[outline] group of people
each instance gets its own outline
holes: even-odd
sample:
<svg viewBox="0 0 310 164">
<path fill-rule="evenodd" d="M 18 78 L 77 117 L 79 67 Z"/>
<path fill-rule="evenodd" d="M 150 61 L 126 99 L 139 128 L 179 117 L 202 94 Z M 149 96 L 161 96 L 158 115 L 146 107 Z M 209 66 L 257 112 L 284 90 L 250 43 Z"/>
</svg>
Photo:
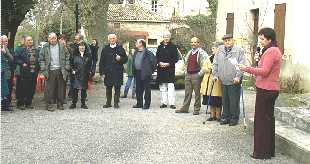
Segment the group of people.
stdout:
<svg viewBox="0 0 310 164">
<path fill-rule="evenodd" d="M 67 44 L 63 35 L 59 37 L 53 32 L 48 34 L 48 43 L 44 44 L 41 48 L 35 48 L 33 44 L 33 40 L 31 36 L 21 36 L 19 45 L 10 51 L 7 46 L 8 44 L 8 39 L 6 35 L 1 36 L 1 79 L 1 110 L 12 110 L 11 102 L 14 80 L 14 76 L 16 80 L 16 108 L 22 110 L 29 109 L 33 109 L 32 101 L 34 96 L 37 83 L 37 77 L 42 74 L 45 78 L 45 84 L 44 93 L 45 109 L 51 111 L 56 110 L 50 107 L 52 103 L 57 103 L 57 108 L 63 110 L 66 96 L 67 81 L 70 81 L 70 87 L 68 96 L 73 100 L 70 108 L 75 108 L 78 97 L 78 91 L 81 90 L 81 107 L 86 109 L 88 108 L 85 102 L 87 95 L 86 91 L 88 81 L 94 76 L 96 67 L 97 59 L 98 44 L 96 38 L 90 45 L 82 40 L 82 35 L 76 33 L 73 44 Z"/>
<path fill-rule="evenodd" d="M 200 46 L 200 41 L 198 37 L 191 38 L 191 49 L 186 55 L 181 57 L 185 65 L 185 95 L 183 104 L 180 108 L 176 109 L 175 94 L 175 65 L 178 61 L 180 56 L 177 46 L 171 42 L 171 33 L 165 32 L 163 36 L 163 40 L 158 47 L 155 55 L 146 48 L 146 40 L 138 39 L 135 44 L 135 50 L 127 54 L 124 48 L 118 41 L 117 34 L 108 34 L 108 44 L 102 48 L 99 64 L 99 73 L 106 88 L 106 102 L 102 108 L 112 107 L 112 94 L 114 89 L 113 108 L 119 108 L 121 89 L 123 82 L 124 66 L 127 62 L 127 70 L 128 77 L 122 98 L 127 98 L 132 81 L 134 81 L 134 89 L 131 95 L 136 98 L 136 103 L 133 108 L 149 109 L 151 104 L 151 88 L 150 83 L 153 73 L 157 68 L 157 79 L 161 95 L 160 108 L 168 108 L 175 109 L 175 113 L 189 113 L 193 89 L 195 93 L 195 101 L 192 115 L 199 115 L 201 106 L 201 94 L 203 98 L 202 104 L 210 107 L 210 117 L 208 121 L 219 121 L 221 125 L 229 124 L 230 127 L 238 124 L 240 112 L 240 96 L 242 89 L 243 72 L 256 75 L 256 93 L 254 136 L 254 151 L 251 157 L 259 159 L 269 159 L 275 156 L 274 147 L 274 105 L 280 90 L 279 83 L 279 76 L 281 61 L 281 53 L 276 43 L 275 31 L 270 28 L 263 28 L 258 32 L 261 45 L 263 49 L 257 67 L 246 66 L 246 59 L 244 51 L 241 47 L 234 45 L 233 36 L 229 34 L 224 35 L 221 42 L 216 42 L 212 47 L 212 54 L 208 55 Z M 57 39 L 56 33 L 49 33 L 48 42 L 38 51 L 33 45 L 32 36 L 22 36 L 21 45 L 15 48 L 13 52 L 7 48 L 8 39 L 5 35 L 1 36 L 1 100 L 2 110 L 11 110 L 10 106 L 14 73 L 16 77 L 16 90 L 17 108 L 21 109 L 32 108 L 32 100 L 35 93 L 36 79 L 40 73 L 47 79 L 44 91 L 45 109 L 51 111 L 56 110 L 51 107 L 51 103 L 57 103 L 57 108 L 63 110 L 66 93 L 66 82 L 70 83 L 68 97 L 72 97 L 72 103 L 69 108 L 76 108 L 79 90 L 81 95 L 81 108 L 88 109 L 86 103 L 88 82 L 95 74 L 98 55 L 98 42 L 94 39 L 90 45 L 83 40 L 80 34 L 75 35 L 73 44 L 67 45 L 63 37 Z"/>
<path fill-rule="evenodd" d="M 192 50 L 189 51 L 185 57 L 186 72 L 185 75 L 185 98 L 182 107 L 174 112 L 179 113 L 188 113 L 193 90 L 195 93 L 195 99 L 193 115 L 199 115 L 201 106 L 201 95 L 203 95 L 203 100 L 202 104 L 210 106 L 211 117 L 206 120 L 211 121 L 217 120 L 222 125 L 228 124 L 231 126 L 237 125 L 239 120 L 240 108 L 239 104 L 240 98 L 242 76 L 242 72 L 237 65 L 240 64 L 245 64 L 245 58 L 244 49 L 233 44 L 233 37 L 230 33 L 223 37 L 223 43 L 215 43 L 212 47 L 212 53 L 210 56 L 199 46 L 200 40 L 195 37 L 191 39 Z"/>
</svg>

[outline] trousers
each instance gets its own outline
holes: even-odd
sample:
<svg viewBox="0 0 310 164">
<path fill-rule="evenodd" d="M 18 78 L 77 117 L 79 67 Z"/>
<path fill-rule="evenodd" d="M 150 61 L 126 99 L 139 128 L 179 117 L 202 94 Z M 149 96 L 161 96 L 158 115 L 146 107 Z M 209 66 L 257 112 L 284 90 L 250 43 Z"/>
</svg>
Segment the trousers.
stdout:
<svg viewBox="0 0 310 164">
<path fill-rule="evenodd" d="M 175 105 L 175 88 L 174 83 L 161 83 L 159 86 L 159 87 L 161 94 L 161 104 L 170 105 Z"/>
</svg>

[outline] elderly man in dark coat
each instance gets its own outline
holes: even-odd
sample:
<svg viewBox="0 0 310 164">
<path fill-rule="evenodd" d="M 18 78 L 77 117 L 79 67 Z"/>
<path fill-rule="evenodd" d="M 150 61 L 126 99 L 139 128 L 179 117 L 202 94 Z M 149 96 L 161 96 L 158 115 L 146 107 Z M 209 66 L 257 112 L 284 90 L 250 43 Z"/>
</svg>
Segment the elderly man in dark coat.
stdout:
<svg viewBox="0 0 310 164">
<path fill-rule="evenodd" d="M 99 71 L 100 75 L 102 78 L 106 87 L 106 96 L 107 100 L 105 105 L 103 105 L 103 108 L 107 108 L 111 107 L 112 94 L 112 90 L 113 86 L 115 91 L 114 98 L 114 108 L 119 108 L 120 89 L 122 84 L 123 84 L 123 75 L 124 69 L 123 64 L 125 64 L 126 63 L 128 59 L 126 53 L 124 49 L 121 45 L 117 43 L 117 36 L 114 34 L 109 34 L 108 37 L 109 44 L 104 47 L 101 53 L 101 55 L 99 65 Z"/>
<path fill-rule="evenodd" d="M 161 104 L 160 108 L 166 108 L 169 103 L 171 109 L 176 109 L 175 104 L 175 89 L 174 85 L 175 79 L 175 64 L 178 60 L 177 47 L 170 41 L 171 35 L 169 32 L 165 32 L 163 36 L 163 42 L 159 45 L 156 53 L 157 63 L 157 81 L 159 82 L 159 86 L 161 94 Z"/>
</svg>

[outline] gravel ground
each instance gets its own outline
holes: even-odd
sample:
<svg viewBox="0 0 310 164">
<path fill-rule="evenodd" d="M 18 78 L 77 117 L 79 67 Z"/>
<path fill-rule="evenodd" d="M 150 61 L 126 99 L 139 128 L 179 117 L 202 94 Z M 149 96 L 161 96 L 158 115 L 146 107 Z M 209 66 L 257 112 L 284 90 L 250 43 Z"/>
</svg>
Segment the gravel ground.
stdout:
<svg viewBox="0 0 310 164">
<path fill-rule="evenodd" d="M 43 110 L 40 96 L 36 98 L 35 103 L 38 104 L 35 109 L 22 111 L 6 112 L 1 112 L 1 163 L 41 163 L 73 164 L 130 163 L 138 164 L 153 163 L 181 163 L 244 164 L 293 164 L 298 163 L 291 158 L 278 153 L 272 160 L 252 160 L 249 156 L 253 146 L 252 141 L 252 136 L 246 134 L 241 125 L 233 127 L 225 126 L 221 126 L 216 122 L 209 122 L 205 125 L 202 124 L 205 115 L 193 116 L 192 113 L 186 114 L 175 114 L 173 109 L 160 109 L 159 106 L 160 95 L 158 90 L 152 92 L 152 104 L 150 110 L 134 109 L 130 107 L 136 102 L 132 99 L 121 99 L 120 109 L 108 108 L 110 109 L 102 109 L 101 107 L 104 103 L 104 91 L 101 86 L 97 85 L 91 91 L 88 102 L 89 109 L 68 109 L 61 111 L 50 112 Z M 177 93 L 177 105 L 180 106 L 183 100 L 184 91 L 180 89 Z M 250 98 L 254 99 L 250 96 L 245 96 Z M 69 102 L 66 106 L 70 106 Z"/>
</svg>

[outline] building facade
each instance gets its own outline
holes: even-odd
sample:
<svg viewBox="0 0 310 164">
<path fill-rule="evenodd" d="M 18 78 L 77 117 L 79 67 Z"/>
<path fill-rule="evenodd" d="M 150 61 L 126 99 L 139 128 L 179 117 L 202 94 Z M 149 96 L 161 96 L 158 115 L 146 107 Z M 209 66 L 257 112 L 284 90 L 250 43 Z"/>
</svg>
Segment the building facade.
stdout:
<svg viewBox="0 0 310 164">
<path fill-rule="evenodd" d="M 256 50 L 257 40 L 257 34 L 259 30 L 264 27 L 270 27 L 275 29 L 279 46 L 284 55 L 284 58 L 287 59 L 293 63 L 300 64 L 309 64 L 310 57 L 303 52 L 307 52 L 306 40 L 300 36 L 309 35 L 306 31 L 309 29 L 309 25 L 305 24 L 303 19 L 299 19 L 303 17 L 309 2 L 307 1 L 281 0 L 219 0 L 217 18 L 217 39 L 219 40 L 225 33 L 232 33 L 238 44 L 243 45 L 246 49 L 248 54 L 252 53 Z"/>
</svg>

